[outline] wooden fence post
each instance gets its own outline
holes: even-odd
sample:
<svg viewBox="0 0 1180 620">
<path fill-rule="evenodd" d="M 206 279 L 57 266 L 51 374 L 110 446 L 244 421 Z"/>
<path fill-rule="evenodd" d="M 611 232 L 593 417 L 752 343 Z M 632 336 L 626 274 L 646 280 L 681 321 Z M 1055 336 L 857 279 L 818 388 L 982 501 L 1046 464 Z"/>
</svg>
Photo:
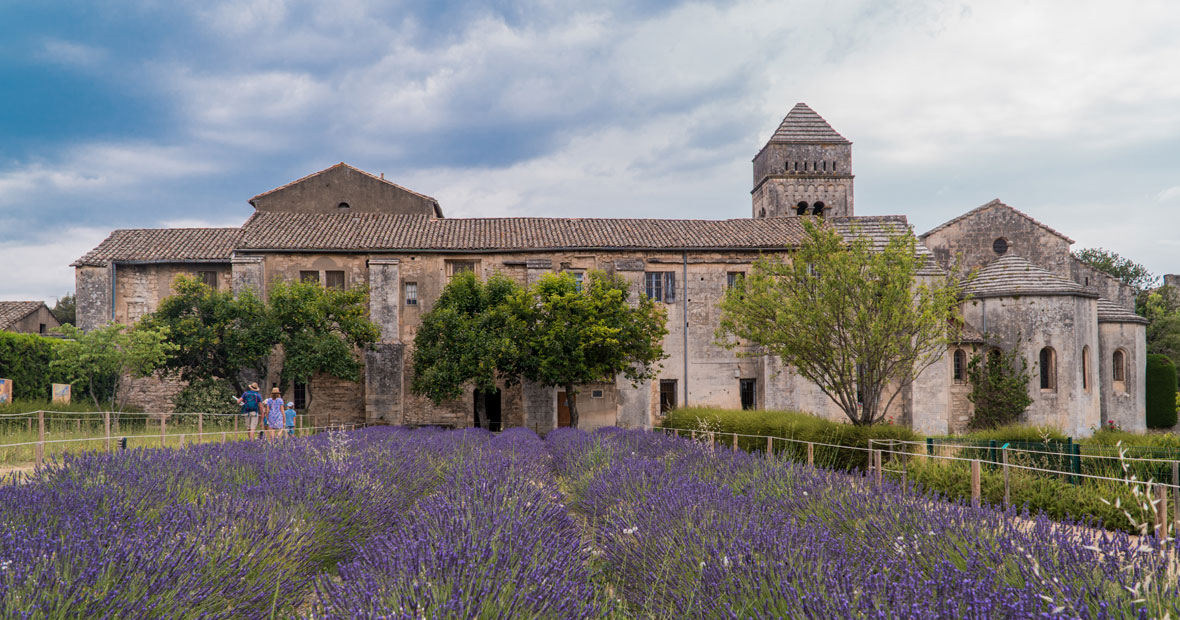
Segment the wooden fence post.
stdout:
<svg viewBox="0 0 1180 620">
<path fill-rule="evenodd" d="M 814 466 L 814 443 L 808 441 L 807 448 L 807 462 L 808 466 Z"/>
<path fill-rule="evenodd" d="M 178 437 L 179 447 L 183 449 L 185 442 L 185 436 L 182 432 Z"/>
<path fill-rule="evenodd" d="M 767 436 L 767 458 L 773 458 L 773 437 Z"/>
<path fill-rule="evenodd" d="M 237 439 L 238 427 L 238 416 L 234 416 L 234 429 L 235 439 Z"/>
<path fill-rule="evenodd" d="M 203 413 L 198 413 L 198 436 L 203 436 Z"/>
<path fill-rule="evenodd" d="M 1174 487 L 1173 496 L 1173 531 L 1180 537 L 1180 461 L 1172 461 L 1172 479 Z"/>
<path fill-rule="evenodd" d="M 44 415 L 44 411 L 38 411 L 38 443 L 36 447 L 36 465 L 39 466 L 43 464 L 44 458 L 44 444 L 45 438 Z"/>
<path fill-rule="evenodd" d="M 166 416 L 162 415 L 160 417 L 160 444 L 162 448 L 166 446 Z"/>
<path fill-rule="evenodd" d="M 735 453 L 738 449 L 738 435 L 739 434 L 735 433 L 733 435 L 732 448 Z"/>
<path fill-rule="evenodd" d="M 104 422 L 105 450 L 109 452 L 111 449 L 111 436 L 110 417 L 110 413 L 104 410 L 103 414 Z"/>
<path fill-rule="evenodd" d="M 222 431 L 221 436 L 221 443 L 225 443 L 227 439 L 227 435 L 225 431 Z"/>
<path fill-rule="evenodd" d="M 1163 538 L 1167 536 L 1168 527 L 1167 527 L 1169 507 L 1167 491 L 1167 485 L 1159 484 L 1156 489 L 1155 532 L 1158 538 Z"/>
<path fill-rule="evenodd" d="M 1003 472 L 1004 490 L 1004 508 L 1006 509 L 1010 507 L 1010 486 L 1009 477 L 1008 456 L 1009 452 L 1007 446 L 1001 450 Z"/>
<path fill-rule="evenodd" d="M 980 461 L 976 459 L 971 461 L 971 484 L 972 506 L 978 508 L 981 504 L 981 465 Z"/>
<path fill-rule="evenodd" d="M 882 450 L 875 450 L 875 465 L 874 470 L 876 482 L 879 486 L 882 482 L 883 476 L 883 465 Z"/>
<path fill-rule="evenodd" d="M 76 432 L 80 434 L 81 430 L 81 418 L 77 418 L 76 421 Z"/>
</svg>

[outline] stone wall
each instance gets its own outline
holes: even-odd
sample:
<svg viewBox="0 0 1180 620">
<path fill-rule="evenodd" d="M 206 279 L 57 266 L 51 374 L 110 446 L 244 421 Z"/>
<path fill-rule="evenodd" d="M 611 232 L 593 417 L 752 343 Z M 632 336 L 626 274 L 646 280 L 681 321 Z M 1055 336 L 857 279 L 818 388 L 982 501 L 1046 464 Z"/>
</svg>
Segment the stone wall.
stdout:
<svg viewBox="0 0 1180 620">
<path fill-rule="evenodd" d="M 155 312 L 163 299 L 173 294 L 172 284 L 175 278 L 181 275 L 195 277 L 202 271 L 212 271 L 218 274 L 219 289 L 228 291 L 232 286 L 232 274 L 230 264 L 226 263 L 154 263 L 150 264 L 119 264 L 113 271 L 114 275 L 116 299 L 115 308 L 115 322 L 131 325 L 144 315 Z"/>
<path fill-rule="evenodd" d="M 944 227 L 928 233 L 921 238 L 923 244 L 933 252 L 939 263 L 948 268 L 957 264 L 964 272 L 984 267 L 1001 256 L 994 249 L 995 240 L 1003 239 L 1006 245 L 1006 252 L 1022 257 L 1062 278 L 1072 279 L 1072 270 L 1069 240 L 1050 232 L 1027 216 L 996 201 L 953 221 Z"/>
<path fill-rule="evenodd" d="M 75 269 L 76 323 L 79 328 L 86 331 L 105 325 L 111 321 L 112 301 L 112 274 L 115 266 L 80 266 Z"/>
<path fill-rule="evenodd" d="M 302 213 L 336 213 L 345 210 L 340 205 L 347 204 L 347 212 L 436 215 L 437 204 L 432 198 L 416 193 L 348 166 L 338 165 L 274 191 L 256 197 L 250 201 L 257 210 Z"/>
<path fill-rule="evenodd" d="M 1103 322 L 1098 324 L 1099 332 L 1099 356 L 1094 360 L 1102 396 L 1102 407 L 1101 424 L 1113 420 L 1121 429 L 1133 432 L 1146 432 L 1146 406 L 1145 365 L 1146 357 L 1145 326 L 1137 323 Z M 1124 353 L 1124 382 L 1113 382 L 1113 357 L 1116 350 Z"/>
<path fill-rule="evenodd" d="M 120 395 L 120 399 L 129 407 L 136 408 L 146 413 L 171 413 L 175 411 L 173 400 L 178 393 L 183 390 L 187 383 L 173 376 L 157 373 L 152 376 L 141 378 L 123 377 Z"/>
<path fill-rule="evenodd" d="M 37 334 L 42 333 L 47 334 L 55 328 L 60 326 L 60 323 L 47 306 L 42 305 L 35 311 L 11 325 L 7 330 L 12 332 L 21 333 Z"/>
</svg>

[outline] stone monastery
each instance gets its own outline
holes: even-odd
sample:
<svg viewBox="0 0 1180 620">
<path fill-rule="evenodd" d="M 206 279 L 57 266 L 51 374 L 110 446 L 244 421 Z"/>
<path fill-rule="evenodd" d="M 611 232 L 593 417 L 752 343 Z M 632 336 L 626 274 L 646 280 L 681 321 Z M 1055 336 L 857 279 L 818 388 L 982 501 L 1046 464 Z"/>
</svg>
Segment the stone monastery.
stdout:
<svg viewBox="0 0 1180 620">
<path fill-rule="evenodd" d="M 668 305 L 664 363 L 658 378 L 635 387 L 623 379 L 579 387 L 577 400 L 583 426 L 650 427 L 667 408 L 686 405 L 799 409 L 841 421 L 844 415 L 815 387 L 769 356 L 741 357 L 713 343 L 722 293 L 763 253 L 789 253 L 803 236 L 802 218 L 822 217 L 844 235 L 869 235 L 879 242 L 909 229 L 905 216 L 855 216 L 850 143 L 804 103 L 795 106 L 754 158 L 751 218 L 720 220 L 569 218 L 445 218 L 437 200 L 342 163 L 251 198 L 254 213 L 238 228 L 118 230 L 75 263 L 78 324 L 85 330 L 111 322 L 130 323 L 155 309 L 178 274 L 195 275 L 214 288 L 265 292 L 277 280 L 312 280 L 330 287 L 370 286 L 370 317 L 382 329 L 378 346 L 365 354 L 364 381 L 358 385 L 326 377 L 287 387 L 286 398 L 309 408 L 312 423 L 360 422 L 461 427 L 474 425 L 475 398 L 485 400 L 491 427 L 526 426 L 542 432 L 569 423 L 563 391 L 527 383 L 489 393 L 473 393 L 440 407 L 408 391 L 410 350 L 421 318 L 453 274 L 470 271 L 485 277 L 496 271 L 527 284 L 546 272 L 602 269 L 625 276 L 635 293 Z M 966 326 L 960 341 L 901 394 L 887 414 L 896 422 L 930 434 L 963 430 L 971 415 L 965 366 L 972 355 L 989 347 L 1018 348 L 1034 369 L 1027 420 L 1082 437 L 1111 419 L 1127 430 L 1145 430 L 1145 320 L 1133 313 L 1133 290 L 1071 257 L 1069 237 L 996 200 L 956 217 L 918 237 L 928 261 L 923 277 L 942 275 L 954 262 L 977 273 L 962 308 Z M 149 411 L 170 411 L 170 397 L 181 387 L 168 378 L 136 381 L 132 400 Z"/>
</svg>

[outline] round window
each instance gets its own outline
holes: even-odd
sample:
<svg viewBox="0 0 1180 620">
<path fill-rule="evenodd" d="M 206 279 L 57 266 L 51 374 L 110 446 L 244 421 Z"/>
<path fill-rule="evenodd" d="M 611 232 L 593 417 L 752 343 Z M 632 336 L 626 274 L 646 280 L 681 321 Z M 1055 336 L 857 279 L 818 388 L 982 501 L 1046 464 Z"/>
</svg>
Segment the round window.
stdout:
<svg viewBox="0 0 1180 620">
<path fill-rule="evenodd" d="M 1008 242 L 1003 238 L 996 238 L 993 243 L 993 250 L 997 255 L 1001 255 L 1005 254 L 1008 248 Z"/>
</svg>

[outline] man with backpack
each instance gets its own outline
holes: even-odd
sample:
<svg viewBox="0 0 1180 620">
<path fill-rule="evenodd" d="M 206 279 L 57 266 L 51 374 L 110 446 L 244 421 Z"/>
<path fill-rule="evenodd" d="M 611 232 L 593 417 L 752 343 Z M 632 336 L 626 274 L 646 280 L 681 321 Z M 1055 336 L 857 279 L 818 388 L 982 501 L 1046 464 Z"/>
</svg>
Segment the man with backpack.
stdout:
<svg viewBox="0 0 1180 620">
<path fill-rule="evenodd" d="M 257 383 L 252 383 L 247 387 L 249 388 L 238 400 L 241 406 L 241 413 L 245 418 L 248 436 L 253 436 L 258 425 L 260 414 L 260 405 L 262 401 L 262 397 L 259 391 L 259 387 Z"/>
</svg>

